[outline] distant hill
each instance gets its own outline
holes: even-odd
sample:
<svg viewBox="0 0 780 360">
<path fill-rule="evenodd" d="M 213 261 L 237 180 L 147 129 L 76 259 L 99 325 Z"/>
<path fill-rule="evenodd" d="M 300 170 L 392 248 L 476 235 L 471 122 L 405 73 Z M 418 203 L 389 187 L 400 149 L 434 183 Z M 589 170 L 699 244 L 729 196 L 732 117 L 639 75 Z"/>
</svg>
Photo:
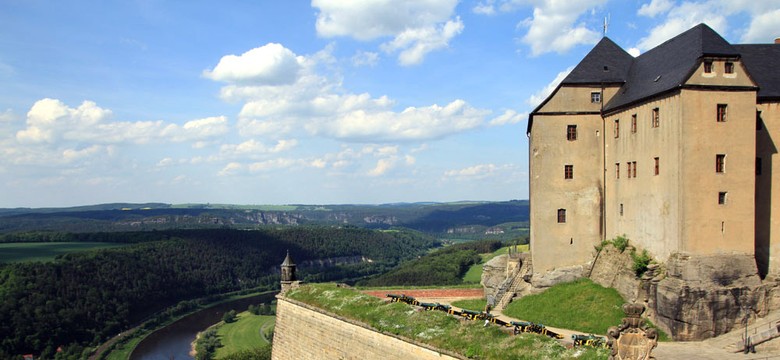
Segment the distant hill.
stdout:
<svg viewBox="0 0 780 360">
<path fill-rule="evenodd" d="M 35 231 L 55 231 L 78 232 L 148 230 L 161 230 L 177 228 L 210 228 L 219 227 L 242 228 L 255 228 L 268 225 L 280 226 L 297 225 L 347 225 L 367 228 L 384 229 L 404 227 L 431 233 L 439 237 L 460 239 L 485 237 L 510 238 L 527 234 L 529 214 L 528 200 L 514 200 L 503 202 L 402 203 L 375 205 L 261 205 L 255 206 L 220 204 L 180 204 L 146 203 L 142 204 L 118 203 L 62 208 L 26 208 L 0 209 L 0 234 Z"/>
</svg>

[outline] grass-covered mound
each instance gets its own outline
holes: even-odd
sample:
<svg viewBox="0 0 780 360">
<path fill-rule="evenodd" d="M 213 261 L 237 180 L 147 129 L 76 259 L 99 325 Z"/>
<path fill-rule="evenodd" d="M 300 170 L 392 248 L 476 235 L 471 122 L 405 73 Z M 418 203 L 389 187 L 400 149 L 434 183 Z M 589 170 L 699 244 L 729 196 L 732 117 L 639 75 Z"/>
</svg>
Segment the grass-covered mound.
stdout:
<svg viewBox="0 0 780 360">
<path fill-rule="evenodd" d="M 615 289 L 602 287 L 588 279 L 581 279 L 573 282 L 556 285 L 539 294 L 526 296 L 511 303 L 502 313 L 508 316 L 549 326 L 581 331 L 585 333 L 604 334 L 610 326 L 616 326 L 620 324 L 624 314 L 621 307 L 626 302 Z"/>
<path fill-rule="evenodd" d="M 442 349 L 458 353 L 471 358 L 488 359 L 602 359 L 607 357 L 606 349 L 567 349 L 551 338 L 534 334 L 523 334 L 514 336 L 496 326 L 483 327 L 483 322 L 463 320 L 439 311 L 417 311 L 421 308 L 401 303 L 390 303 L 348 288 L 340 288 L 333 284 L 311 284 L 286 293 L 289 298 L 300 301 L 338 315 L 362 322 L 377 330 L 398 335 Z"/>
</svg>

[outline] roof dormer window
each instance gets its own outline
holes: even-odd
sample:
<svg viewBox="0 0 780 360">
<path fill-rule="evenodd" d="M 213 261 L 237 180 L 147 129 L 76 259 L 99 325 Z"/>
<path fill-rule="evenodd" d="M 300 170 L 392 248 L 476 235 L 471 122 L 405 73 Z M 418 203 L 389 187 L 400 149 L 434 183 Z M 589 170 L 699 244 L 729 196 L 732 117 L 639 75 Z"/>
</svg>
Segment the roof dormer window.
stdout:
<svg viewBox="0 0 780 360">
<path fill-rule="evenodd" d="M 591 92 L 591 103 L 601 103 L 601 93 L 599 92 Z"/>
<path fill-rule="evenodd" d="M 726 62 L 724 72 L 727 74 L 733 74 L 734 72 L 734 63 L 732 62 Z"/>
<path fill-rule="evenodd" d="M 707 60 L 709 61 L 704 61 L 704 73 L 706 73 L 707 74 L 712 73 L 712 66 L 713 64 L 711 60 Z"/>
</svg>

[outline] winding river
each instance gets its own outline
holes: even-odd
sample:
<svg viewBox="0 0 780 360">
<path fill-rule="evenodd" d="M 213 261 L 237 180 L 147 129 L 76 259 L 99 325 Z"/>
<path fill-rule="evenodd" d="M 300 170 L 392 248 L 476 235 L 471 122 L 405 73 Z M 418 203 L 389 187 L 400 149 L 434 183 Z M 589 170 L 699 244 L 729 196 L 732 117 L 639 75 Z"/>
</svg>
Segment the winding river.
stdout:
<svg viewBox="0 0 780 360">
<path fill-rule="evenodd" d="M 140 342 L 131 355 L 129 360 L 167 360 L 174 359 L 181 360 L 194 358 L 190 356 L 191 344 L 197 333 L 220 321 L 224 313 L 230 310 L 245 311 L 251 304 L 270 303 L 278 292 L 269 292 L 220 304 L 189 315 L 153 333 Z"/>
</svg>

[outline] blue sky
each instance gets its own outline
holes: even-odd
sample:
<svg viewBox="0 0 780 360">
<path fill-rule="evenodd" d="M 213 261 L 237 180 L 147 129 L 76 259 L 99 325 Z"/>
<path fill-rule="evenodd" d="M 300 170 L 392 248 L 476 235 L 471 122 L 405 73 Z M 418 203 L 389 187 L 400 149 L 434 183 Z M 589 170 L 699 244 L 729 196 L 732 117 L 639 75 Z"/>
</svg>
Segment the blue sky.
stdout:
<svg viewBox="0 0 780 360">
<path fill-rule="evenodd" d="M 505 0 L 219 1 L 66 1 L 0 0 L 0 203 L 0 207 L 67 206 L 111 202 L 226 203 L 243 204 L 315 204 L 524 199 L 528 198 L 527 115 L 602 36 L 604 17 L 609 17 L 608 36 L 632 54 L 639 54 L 703 21 L 733 43 L 767 43 L 779 36 L 780 0 L 713 0 L 691 1 L 657 0 Z"/>
</svg>

